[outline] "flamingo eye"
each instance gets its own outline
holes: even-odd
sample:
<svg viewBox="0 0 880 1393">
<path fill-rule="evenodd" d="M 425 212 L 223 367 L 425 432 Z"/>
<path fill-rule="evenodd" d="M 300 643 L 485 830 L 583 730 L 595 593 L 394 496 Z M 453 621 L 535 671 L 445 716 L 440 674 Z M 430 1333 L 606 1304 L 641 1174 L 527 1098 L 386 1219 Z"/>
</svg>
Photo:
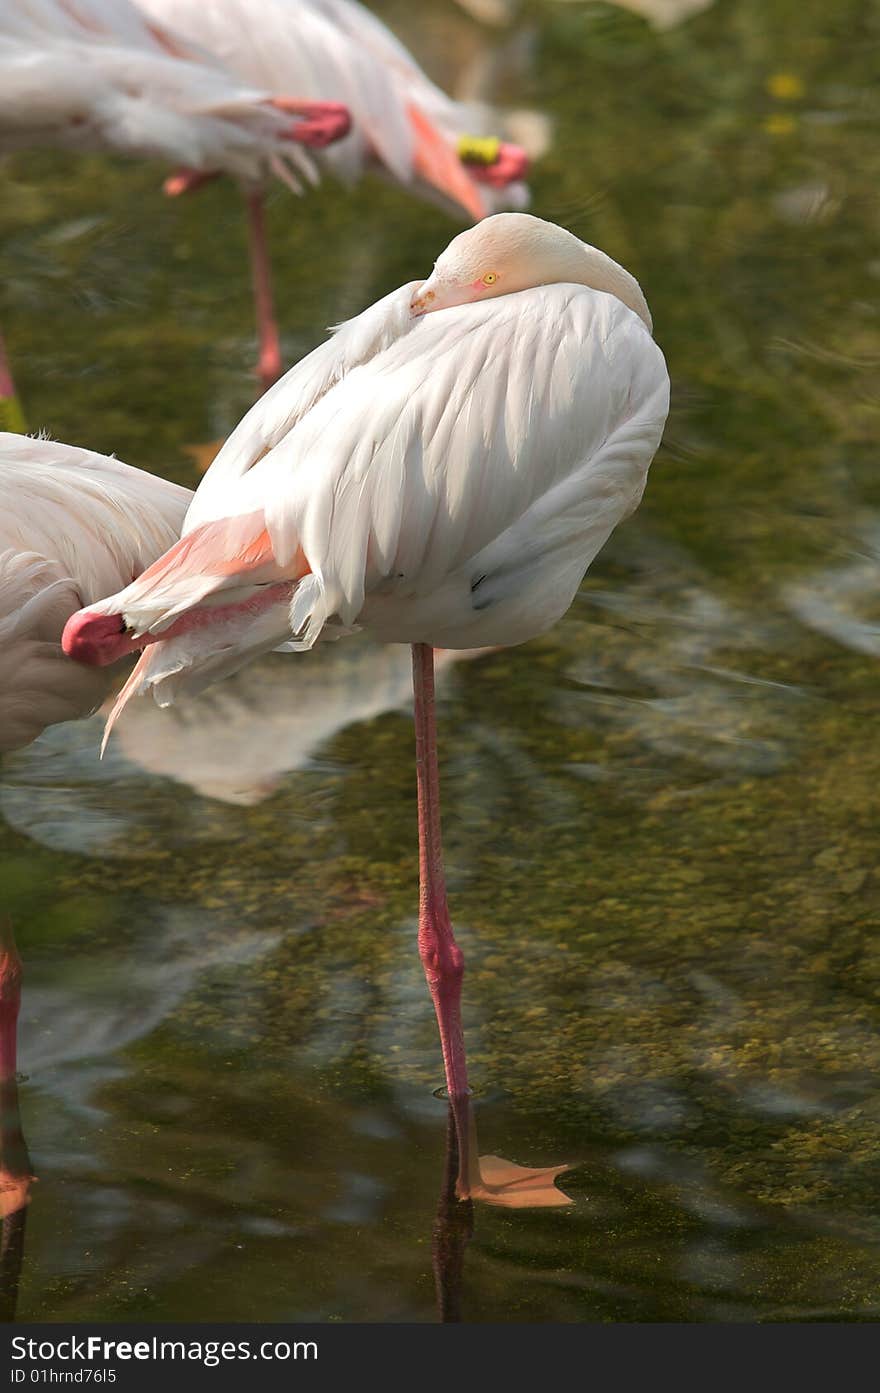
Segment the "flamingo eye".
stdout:
<svg viewBox="0 0 880 1393">
<path fill-rule="evenodd" d="M 492 286 L 498 279 L 497 274 L 493 270 L 484 274 L 482 278 L 483 285 Z"/>
</svg>

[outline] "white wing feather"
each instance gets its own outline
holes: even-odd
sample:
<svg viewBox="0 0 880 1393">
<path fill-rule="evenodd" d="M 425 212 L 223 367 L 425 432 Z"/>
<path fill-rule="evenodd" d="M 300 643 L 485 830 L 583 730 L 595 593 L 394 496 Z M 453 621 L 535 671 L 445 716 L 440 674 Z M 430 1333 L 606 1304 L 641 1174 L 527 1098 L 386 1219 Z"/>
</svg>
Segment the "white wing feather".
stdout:
<svg viewBox="0 0 880 1393">
<path fill-rule="evenodd" d="M 637 316 L 608 294 L 573 285 L 552 285 L 413 319 L 401 315 L 412 288 L 404 286 L 307 359 L 246 417 L 210 471 L 190 511 L 188 522 L 263 513 L 277 563 L 284 569 L 301 547 L 311 570 L 294 595 L 290 628 L 309 647 L 329 620 L 365 625 L 388 641 L 426 641 L 445 648 L 521 642 L 548 627 L 566 609 L 585 570 L 617 523 L 637 506 L 668 410 L 668 378 L 662 354 Z"/>
<path fill-rule="evenodd" d="M 229 516 L 231 491 L 236 481 L 248 473 L 257 460 L 284 439 L 333 386 L 344 379 L 355 368 L 376 356 L 407 331 L 411 323 L 410 300 L 419 282 L 408 283 L 389 294 L 351 320 L 337 327 L 330 338 L 299 362 L 256 402 L 225 442 L 206 473 L 194 497 L 185 522 L 184 534 L 200 524 Z"/>
<path fill-rule="evenodd" d="M 461 135 L 487 133 L 498 126 L 498 117 L 487 108 L 478 109 L 455 101 L 428 79 L 409 52 L 377 17 L 354 0 L 139 0 L 144 11 L 206 47 L 230 70 L 252 84 L 281 95 L 293 92 L 303 97 L 343 101 L 353 115 L 350 135 L 321 154 L 321 162 L 346 181 L 360 177 L 374 158 L 399 184 L 428 191 L 414 171 L 415 136 L 408 108 L 417 107 L 453 147 Z M 517 183 L 500 192 L 481 185 L 479 193 L 488 212 L 528 203 L 526 186 Z"/>
<path fill-rule="evenodd" d="M 282 564 L 294 541 L 301 546 L 321 588 L 323 618 L 338 614 L 344 625 L 359 621 L 394 641 L 426 641 L 445 647 L 522 641 L 552 623 L 565 610 L 586 568 L 616 524 L 638 504 L 668 409 L 668 378 L 662 354 L 636 316 L 608 295 L 577 286 L 554 285 L 423 317 L 400 339 L 330 389 L 243 481 L 249 499 L 261 498 L 276 556 Z M 542 585 L 531 584 L 535 565 L 541 569 Z M 555 566 L 560 572 L 549 587 L 546 578 Z"/>
<path fill-rule="evenodd" d="M 78 608 L 127 583 L 175 541 L 191 493 L 187 489 L 90 451 L 46 440 L 0 432 L 0 752 L 16 748 L 35 738 L 45 726 L 87 714 L 101 702 L 115 678 L 112 670 L 83 667 L 64 656 L 59 643 L 65 622 Z"/>
<path fill-rule="evenodd" d="M 216 60 L 161 28 L 151 27 L 133 6 L 121 0 L 80 0 L 72 7 L 55 0 L 0 0 L 0 151 L 41 143 L 60 143 L 83 149 L 111 149 L 130 155 L 156 157 L 206 171 L 221 169 L 251 182 L 273 171 L 297 188 L 296 174 L 314 179 L 314 165 L 308 153 L 286 138 L 292 119 L 268 104 L 269 92 L 242 83 L 221 68 Z"/>
<path fill-rule="evenodd" d="M 307 99 L 329 99 L 344 102 L 353 115 L 353 126 L 349 136 L 321 157 L 343 177 L 356 177 L 362 170 L 371 141 L 395 176 L 406 182 L 410 177 L 412 134 L 402 106 L 389 100 L 386 72 L 307 0 L 211 0 L 139 0 L 144 11 L 208 48 L 226 68 L 250 83 L 280 95 L 294 95 Z"/>
<path fill-rule="evenodd" d="M 74 579 L 83 602 L 89 604 L 138 574 L 177 539 L 183 515 L 192 494 L 188 489 L 96 452 L 48 440 L 0 432 L 0 550 L 37 552 L 60 563 L 68 576 Z"/>
</svg>

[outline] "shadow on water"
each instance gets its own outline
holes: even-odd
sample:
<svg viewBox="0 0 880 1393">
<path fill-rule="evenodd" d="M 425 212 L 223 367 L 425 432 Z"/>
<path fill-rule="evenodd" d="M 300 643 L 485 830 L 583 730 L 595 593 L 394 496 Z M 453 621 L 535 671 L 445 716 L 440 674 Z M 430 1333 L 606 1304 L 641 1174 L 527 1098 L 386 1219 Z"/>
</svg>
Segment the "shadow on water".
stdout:
<svg viewBox="0 0 880 1393">
<path fill-rule="evenodd" d="M 441 1323 L 456 1323 L 462 1321 L 462 1288 L 465 1253 L 474 1231 L 474 1206 L 472 1200 L 462 1201 L 457 1198 L 456 1187 L 459 1165 L 457 1132 L 453 1110 L 449 1106 L 447 1116 L 443 1174 L 432 1235 L 432 1258 L 435 1278 L 438 1316 Z"/>
<path fill-rule="evenodd" d="M 408 654 L 348 642 L 304 660 L 270 657 L 179 713 L 134 709 L 98 764 L 100 719 L 54 730 L 0 768 L 0 899 L 14 922 L 28 970 L 22 1023 L 23 1109 L 42 1184 L 3 1250 L 11 1265 L 28 1214 L 18 1309 L 22 1319 L 435 1320 L 435 1276 L 443 1318 L 485 1321 L 876 1319 L 880 1268 L 880 884 L 877 867 L 877 485 L 876 132 L 865 119 L 876 85 L 877 8 L 865 0 L 502 4 L 477 22 L 457 6 L 376 5 L 449 85 L 552 120 L 552 142 L 534 174 L 534 207 L 626 262 L 644 284 L 673 380 L 673 415 L 642 506 L 602 553 L 565 621 L 533 645 L 447 665 L 439 701 L 451 911 L 467 962 L 465 1020 L 482 1145 L 525 1165 L 571 1160 L 568 1209 L 524 1212 L 463 1205 L 436 1196 L 445 1121 L 435 1029 L 414 943 L 417 884 Z M 29 425 L 196 484 L 189 445 L 225 436 L 253 398 L 251 308 L 241 270 L 244 232 L 234 191 L 216 184 L 184 205 L 161 202 L 159 167 L 45 154 L 2 162 L 0 321 Z M 278 190 L 269 209 L 286 358 L 299 358 L 336 322 L 429 267 L 454 228 L 441 213 L 370 181 L 350 194 L 326 185 L 298 204 Z"/>
</svg>

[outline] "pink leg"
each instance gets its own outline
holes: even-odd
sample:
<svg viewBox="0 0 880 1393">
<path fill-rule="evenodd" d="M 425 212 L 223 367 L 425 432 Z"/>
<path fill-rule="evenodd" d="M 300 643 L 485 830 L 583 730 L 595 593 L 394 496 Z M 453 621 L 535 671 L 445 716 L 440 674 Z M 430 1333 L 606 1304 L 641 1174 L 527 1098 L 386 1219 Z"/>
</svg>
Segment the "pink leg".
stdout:
<svg viewBox="0 0 880 1393">
<path fill-rule="evenodd" d="M 0 335 L 0 429 L 21 433 L 26 429 L 22 412 L 16 396 L 15 389 L 2 338 Z"/>
<path fill-rule="evenodd" d="M 22 968 L 11 927 L 8 923 L 0 925 L 0 1085 L 14 1081 L 17 1067 L 17 1022 L 19 1013 Z"/>
<path fill-rule="evenodd" d="M 14 1320 L 23 1255 L 27 1207 L 33 1178 L 30 1160 L 21 1127 L 16 1078 L 17 1058 L 16 1038 L 22 970 L 11 925 L 8 920 L 0 917 L 0 1323 Z"/>
<path fill-rule="evenodd" d="M 439 1026 L 449 1100 L 454 1114 L 458 1136 L 459 1166 L 458 1197 L 467 1198 L 470 1192 L 468 1102 L 469 1094 L 460 1007 L 464 958 L 455 940 L 448 911 L 442 853 L 439 784 L 436 738 L 433 649 L 424 643 L 412 645 L 414 689 L 420 864 L 419 950 Z"/>
<path fill-rule="evenodd" d="M 13 398 L 15 395 L 15 390 L 8 361 L 6 355 L 2 337 L 0 337 L 0 398 Z"/>
<path fill-rule="evenodd" d="M 246 194 L 248 211 L 250 246 L 253 285 L 260 349 L 258 372 L 264 391 L 280 377 L 282 371 L 279 338 L 274 309 L 270 267 L 266 240 L 264 203 L 262 193 Z"/>
</svg>

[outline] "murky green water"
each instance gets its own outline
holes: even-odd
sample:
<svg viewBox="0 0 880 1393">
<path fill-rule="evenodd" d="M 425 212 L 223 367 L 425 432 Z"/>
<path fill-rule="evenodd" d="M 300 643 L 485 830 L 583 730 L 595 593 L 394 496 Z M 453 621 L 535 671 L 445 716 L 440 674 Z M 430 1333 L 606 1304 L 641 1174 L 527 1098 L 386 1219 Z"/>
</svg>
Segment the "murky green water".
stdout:
<svg viewBox="0 0 880 1393">
<path fill-rule="evenodd" d="M 466 1023 L 482 1149 L 534 1164 L 571 1160 L 572 1209 L 533 1214 L 480 1208 L 456 1279 L 463 1214 L 433 1236 L 448 1298 L 468 1321 L 876 1319 L 880 1286 L 878 8 L 870 0 L 724 0 L 664 33 L 604 4 L 524 3 L 506 30 L 481 28 L 450 3 L 385 6 L 429 66 L 489 73 L 499 100 L 549 111 L 556 139 L 534 178 L 534 209 L 598 243 L 640 276 L 667 354 L 675 401 L 664 445 L 639 514 L 612 539 L 567 618 L 544 640 L 442 674 L 442 742 L 447 848 L 455 923 L 467 956 Z M 436 1319 L 431 1233 L 444 1171 L 445 1117 L 435 1027 L 415 950 L 416 853 L 407 653 L 354 643 L 304 659 L 272 659 L 164 721 L 149 707 L 124 727 L 104 767 L 95 762 L 100 721 L 54 730 L 0 770 L 2 902 L 13 920 L 27 970 L 21 1022 L 22 1123 L 38 1179 L 28 1217 L 18 1314 L 23 1319 Z M 221 436 L 249 405 L 251 312 L 235 190 L 221 183 L 177 204 L 157 196 L 162 170 L 44 153 L 3 164 L 1 321 L 30 426 L 194 482 L 184 446 Z M 324 327 L 426 269 L 454 229 L 441 213 L 371 181 L 351 196 L 327 187 L 299 203 L 279 189 L 270 212 L 285 348 L 289 360 L 317 343 Z"/>
</svg>

